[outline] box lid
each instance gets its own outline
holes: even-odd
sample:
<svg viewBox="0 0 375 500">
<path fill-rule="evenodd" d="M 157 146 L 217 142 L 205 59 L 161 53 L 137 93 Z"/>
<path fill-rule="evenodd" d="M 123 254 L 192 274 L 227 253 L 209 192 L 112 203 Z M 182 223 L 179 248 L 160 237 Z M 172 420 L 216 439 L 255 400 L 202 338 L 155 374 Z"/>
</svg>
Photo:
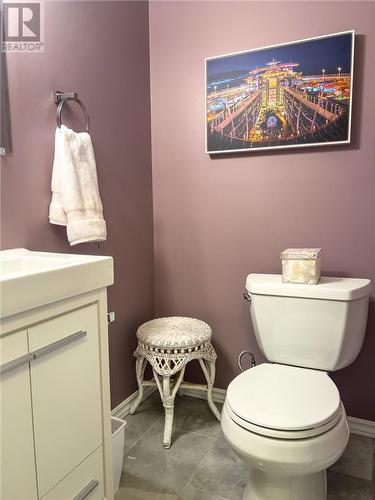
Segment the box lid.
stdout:
<svg viewBox="0 0 375 500">
<path fill-rule="evenodd" d="M 289 248 L 281 252 L 280 259 L 305 260 L 314 260 L 318 259 L 322 251 L 322 248 Z"/>
</svg>

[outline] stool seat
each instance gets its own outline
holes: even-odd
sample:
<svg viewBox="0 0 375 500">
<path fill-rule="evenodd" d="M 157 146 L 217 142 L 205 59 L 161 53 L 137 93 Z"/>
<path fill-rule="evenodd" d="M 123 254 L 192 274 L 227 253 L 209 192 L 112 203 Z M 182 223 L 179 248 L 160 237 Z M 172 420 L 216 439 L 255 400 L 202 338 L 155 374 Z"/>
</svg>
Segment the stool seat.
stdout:
<svg viewBox="0 0 375 500">
<path fill-rule="evenodd" d="M 145 346 L 163 350 L 170 350 L 193 349 L 197 350 L 211 340 L 212 331 L 209 325 L 202 320 L 186 317 L 165 317 L 152 320 L 145 323 L 140 326 L 137 331 L 137 337 L 139 342 Z"/>
<path fill-rule="evenodd" d="M 213 400 L 213 386 L 215 378 L 215 371 L 216 353 L 211 343 L 212 330 L 208 324 L 201 320 L 187 317 L 163 317 L 146 322 L 137 329 L 138 344 L 134 354 L 136 358 L 136 374 L 139 391 L 136 399 L 130 409 L 130 414 L 134 413 L 142 400 L 144 387 L 156 386 L 159 391 L 165 411 L 165 419 L 163 439 L 164 448 L 169 448 L 171 443 L 171 437 L 174 409 L 174 402 L 176 394 L 186 389 L 197 389 L 206 392 L 208 405 L 216 418 L 220 421 L 220 413 Z M 195 384 L 184 381 L 185 366 L 192 360 L 198 360 L 207 383 L 203 384 Z M 151 364 L 154 380 L 144 380 L 145 369 L 147 362 Z"/>
</svg>

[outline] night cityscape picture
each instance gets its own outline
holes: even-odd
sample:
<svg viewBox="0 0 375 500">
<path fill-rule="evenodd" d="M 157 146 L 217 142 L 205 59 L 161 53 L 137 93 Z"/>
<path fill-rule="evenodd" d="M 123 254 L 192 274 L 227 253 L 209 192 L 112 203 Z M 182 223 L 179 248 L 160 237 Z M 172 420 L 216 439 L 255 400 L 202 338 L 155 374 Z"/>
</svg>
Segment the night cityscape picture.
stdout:
<svg viewBox="0 0 375 500">
<path fill-rule="evenodd" d="M 244 52 L 215 57 L 206 59 L 206 121 L 207 131 L 206 150 L 208 154 L 242 151 L 253 151 L 265 149 L 350 143 L 350 130 L 353 57 L 354 47 L 354 31 L 340 33 Z"/>
</svg>

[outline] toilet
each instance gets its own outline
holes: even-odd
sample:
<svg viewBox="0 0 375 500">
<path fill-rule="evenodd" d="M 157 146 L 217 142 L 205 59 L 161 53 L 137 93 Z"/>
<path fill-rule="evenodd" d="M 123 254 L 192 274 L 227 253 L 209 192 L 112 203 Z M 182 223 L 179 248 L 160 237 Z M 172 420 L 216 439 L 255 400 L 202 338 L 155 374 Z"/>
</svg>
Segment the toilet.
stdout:
<svg viewBox="0 0 375 500">
<path fill-rule="evenodd" d="M 323 500 L 327 498 L 326 479 L 326 469 L 337 461 L 345 449 L 349 435 L 346 413 L 337 388 L 327 373 L 346 367 L 352 363 L 360 351 L 364 339 L 370 290 L 370 280 L 362 279 L 323 277 L 317 285 L 282 283 L 281 275 L 251 274 L 246 279 L 247 294 L 250 300 L 250 312 L 256 338 L 262 352 L 268 361 L 243 372 L 229 384 L 222 412 L 221 425 L 225 438 L 231 448 L 249 468 L 249 478 L 243 494 L 243 500 Z"/>
</svg>

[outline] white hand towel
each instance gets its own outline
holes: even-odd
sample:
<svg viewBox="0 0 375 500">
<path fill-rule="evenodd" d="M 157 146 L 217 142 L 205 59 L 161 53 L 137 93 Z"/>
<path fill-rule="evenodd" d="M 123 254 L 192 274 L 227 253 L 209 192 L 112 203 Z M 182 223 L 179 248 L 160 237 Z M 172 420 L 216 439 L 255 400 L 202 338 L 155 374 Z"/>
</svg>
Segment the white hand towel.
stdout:
<svg viewBox="0 0 375 500">
<path fill-rule="evenodd" d="M 49 223 L 67 226 L 67 236 L 71 246 L 85 242 L 102 241 L 106 240 L 106 224 L 103 218 L 103 208 L 100 197 L 98 185 L 95 158 L 90 136 L 87 132 L 77 133 L 61 124 L 61 128 L 56 128 L 55 141 L 55 151 L 51 186 L 52 190 L 52 199 L 49 211 Z"/>
</svg>

